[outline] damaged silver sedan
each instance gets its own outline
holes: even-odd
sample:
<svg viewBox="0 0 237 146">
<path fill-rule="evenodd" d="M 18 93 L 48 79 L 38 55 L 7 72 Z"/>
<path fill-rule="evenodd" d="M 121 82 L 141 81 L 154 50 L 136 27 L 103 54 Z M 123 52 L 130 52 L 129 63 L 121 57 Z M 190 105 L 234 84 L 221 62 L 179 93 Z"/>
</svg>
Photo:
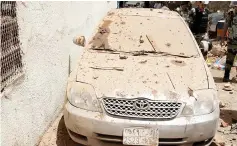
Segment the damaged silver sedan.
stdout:
<svg viewBox="0 0 237 146">
<path fill-rule="evenodd" d="M 68 81 L 67 94 L 67 101 L 65 105 L 64 116 L 65 123 L 71 138 L 82 145 L 103 146 L 136 145 L 147 145 L 152 146 L 163 145 L 209 145 L 211 142 L 217 130 L 219 115 L 219 103 L 215 83 L 195 40 L 184 20 L 175 12 L 157 9 L 118 9 L 110 11 L 107 15 L 101 22 L 91 39 L 85 46 L 77 67 L 71 74 Z"/>
</svg>

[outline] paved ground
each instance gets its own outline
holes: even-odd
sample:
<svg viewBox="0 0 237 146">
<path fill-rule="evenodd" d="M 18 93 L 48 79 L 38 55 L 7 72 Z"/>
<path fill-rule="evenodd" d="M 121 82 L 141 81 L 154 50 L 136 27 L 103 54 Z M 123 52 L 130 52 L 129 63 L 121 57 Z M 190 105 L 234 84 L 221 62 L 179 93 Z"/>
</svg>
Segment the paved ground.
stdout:
<svg viewBox="0 0 237 146">
<path fill-rule="evenodd" d="M 232 85 L 235 91 L 232 93 L 222 90 L 224 83 L 222 83 L 222 81 L 223 71 L 216 70 L 212 70 L 213 75 L 216 83 L 218 87 L 219 91 L 220 100 L 226 105 L 225 107 L 221 109 L 221 119 L 229 125 L 226 127 L 219 127 L 219 128 L 217 135 L 219 144 L 221 140 L 221 142 L 225 142 L 225 146 L 237 146 L 237 132 L 233 131 L 235 132 L 230 133 L 230 127 L 232 120 L 231 121 L 232 118 L 237 119 L 237 83 L 233 83 Z M 40 146 L 79 146 L 79 144 L 77 144 L 72 141 L 67 133 L 62 115 L 61 113 L 56 120 L 48 130 L 42 138 L 42 140 L 39 145 Z M 233 72 L 232 75 L 236 74 L 237 73 Z M 215 144 L 212 145 L 215 146 Z"/>
</svg>

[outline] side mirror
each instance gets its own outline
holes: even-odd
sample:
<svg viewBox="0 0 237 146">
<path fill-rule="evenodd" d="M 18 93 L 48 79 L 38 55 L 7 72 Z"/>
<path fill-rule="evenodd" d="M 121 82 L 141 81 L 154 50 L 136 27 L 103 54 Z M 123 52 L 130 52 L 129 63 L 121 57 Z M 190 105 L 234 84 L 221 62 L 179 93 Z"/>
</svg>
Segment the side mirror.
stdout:
<svg viewBox="0 0 237 146">
<path fill-rule="evenodd" d="M 85 45 L 85 41 L 86 43 L 85 38 L 84 36 L 78 36 L 74 38 L 73 39 L 73 43 L 80 46 L 84 47 Z"/>
</svg>

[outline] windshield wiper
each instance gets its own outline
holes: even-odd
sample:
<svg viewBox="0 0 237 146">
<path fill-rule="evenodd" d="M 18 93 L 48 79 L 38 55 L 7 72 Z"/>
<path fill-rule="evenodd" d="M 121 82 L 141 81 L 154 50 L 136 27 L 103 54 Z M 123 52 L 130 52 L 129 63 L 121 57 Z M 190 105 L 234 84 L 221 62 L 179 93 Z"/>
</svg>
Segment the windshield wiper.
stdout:
<svg viewBox="0 0 237 146">
<path fill-rule="evenodd" d="M 142 51 L 119 51 L 111 49 L 97 48 L 90 48 L 93 50 L 97 50 L 102 51 L 107 53 L 116 54 L 124 53 L 125 54 L 130 54 L 134 56 L 146 56 L 150 54 L 153 54 L 159 56 L 175 56 L 179 57 L 188 58 L 196 57 L 196 55 L 192 55 L 190 56 L 182 54 L 174 54 L 166 52 L 162 52 L 150 51 L 140 50 Z"/>
<path fill-rule="evenodd" d="M 164 52 L 163 52 L 158 53 L 162 55 L 160 56 L 175 56 L 185 58 L 189 58 L 196 57 L 196 55 L 191 55 L 191 56 L 179 54 L 175 54 Z"/>
</svg>

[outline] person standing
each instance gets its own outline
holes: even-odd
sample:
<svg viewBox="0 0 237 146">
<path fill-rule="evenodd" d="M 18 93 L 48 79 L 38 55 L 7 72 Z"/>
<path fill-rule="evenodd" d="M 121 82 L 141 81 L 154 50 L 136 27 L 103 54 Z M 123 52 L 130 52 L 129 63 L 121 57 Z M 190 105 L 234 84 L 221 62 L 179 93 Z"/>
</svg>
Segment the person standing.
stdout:
<svg viewBox="0 0 237 146">
<path fill-rule="evenodd" d="M 197 34 L 199 34 L 201 29 L 200 30 L 201 26 L 203 13 L 204 10 L 202 6 L 202 1 L 198 1 L 197 3 L 196 1 L 196 8 L 194 8 L 191 10 L 190 17 L 192 17 L 193 22 L 191 28 L 192 33 Z"/>
<path fill-rule="evenodd" d="M 224 32 L 221 37 L 221 46 L 225 45 L 224 44 L 224 40 L 226 32 L 228 31 L 227 48 L 227 53 L 226 62 L 225 71 L 224 75 L 223 82 L 229 82 L 230 80 L 230 75 L 231 69 L 233 66 L 234 60 L 237 53 L 237 1 L 231 1 L 230 5 L 231 9 L 228 12 L 228 13 L 224 27 Z"/>
</svg>

